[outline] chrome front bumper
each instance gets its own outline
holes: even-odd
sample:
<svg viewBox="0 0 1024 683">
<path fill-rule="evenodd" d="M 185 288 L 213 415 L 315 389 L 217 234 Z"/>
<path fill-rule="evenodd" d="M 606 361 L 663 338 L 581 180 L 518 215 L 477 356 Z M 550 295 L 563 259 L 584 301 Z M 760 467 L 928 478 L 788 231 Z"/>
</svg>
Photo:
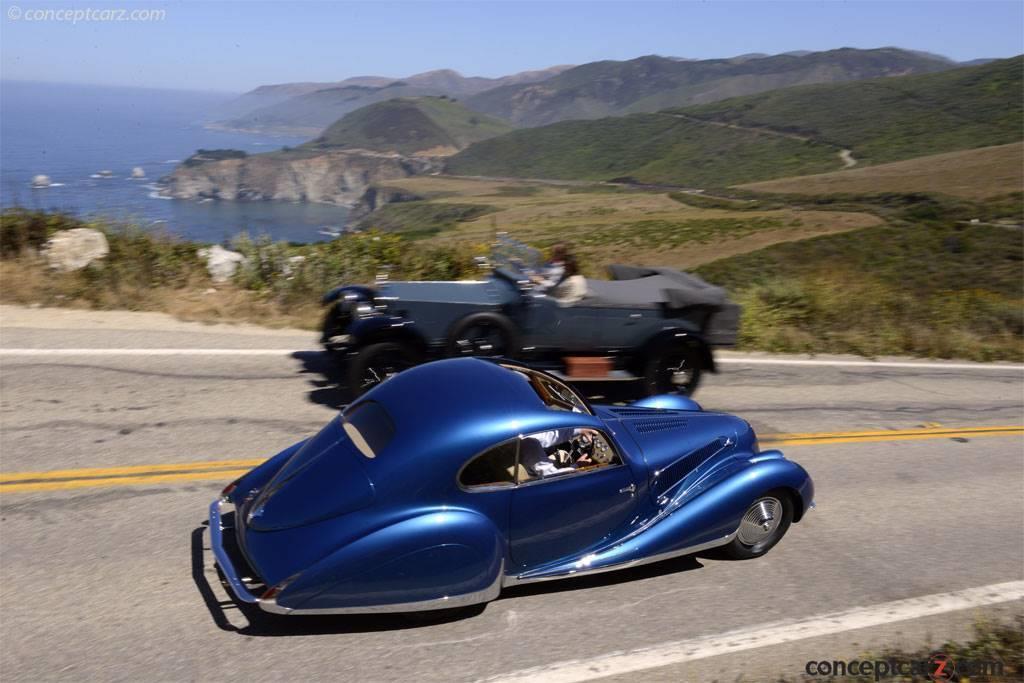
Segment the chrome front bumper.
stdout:
<svg viewBox="0 0 1024 683">
<path fill-rule="evenodd" d="M 232 504 L 228 501 L 220 497 L 209 506 L 209 524 L 211 548 L 218 566 L 235 596 L 242 602 L 262 604 L 258 597 L 249 590 L 239 576 L 223 544 L 223 532 L 231 528 L 225 529 L 222 524 L 221 513 L 222 506 Z"/>
</svg>

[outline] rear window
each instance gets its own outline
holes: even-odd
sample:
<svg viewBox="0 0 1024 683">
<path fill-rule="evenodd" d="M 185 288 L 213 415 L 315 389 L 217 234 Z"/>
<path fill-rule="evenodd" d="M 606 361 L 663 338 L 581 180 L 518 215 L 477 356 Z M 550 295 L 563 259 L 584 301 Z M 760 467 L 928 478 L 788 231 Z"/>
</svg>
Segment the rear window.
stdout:
<svg viewBox="0 0 1024 683">
<path fill-rule="evenodd" d="M 342 416 L 343 427 L 346 434 L 352 441 L 359 451 L 367 458 L 375 458 L 387 445 L 394 436 L 395 430 L 393 422 L 381 404 L 371 401 L 366 401 L 349 408 Z"/>
<path fill-rule="evenodd" d="M 593 414 L 583 399 L 574 391 L 566 385 L 546 374 L 518 366 L 510 365 L 501 365 L 504 367 L 517 373 L 527 381 L 547 407 L 553 410 Z"/>
</svg>

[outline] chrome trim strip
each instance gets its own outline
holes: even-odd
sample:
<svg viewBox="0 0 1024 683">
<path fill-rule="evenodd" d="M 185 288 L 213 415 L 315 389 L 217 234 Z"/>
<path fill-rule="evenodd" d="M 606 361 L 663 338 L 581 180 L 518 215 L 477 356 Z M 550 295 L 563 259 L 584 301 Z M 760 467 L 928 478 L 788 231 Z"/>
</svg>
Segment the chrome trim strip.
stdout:
<svg viewBox="0 0 1024 683">
<path fill-rule="evenodd" d="M 470 593 L 421 601 L 380 605 L 358 606 L 354 607 L 294 609 L 278 605 L 275 599 L 258 600 L 259 607 L 268 612 L 283 615 L 332 615 L 409 612 L 437 610 L 460 607 L 489 602 L 497 598 L 503 585 L 504 561 L 502 561 L 494 582 L 484 589 Z"/>
<path fill-rule="evenodd" d="M 239 577 L 228 555 L 223 546 L 223 534 L 224 528 L 221 524 L 221 506 L 228 502 L 222 498 L 218 498 L 209 507 L 210 544 L 217 563 L 236 597 L 243 602 L 250 603 L 258 603 L 258 598 L 248 590 Z"/>
<path fill-rule="evenodd" d="M 718 436 L 723 445 L 699 463 L 689 472 L 674 483 L 668 486 L 665 490 L 659 497 L 657 502 L 662 505 L 672 498 L 667 494 L 681 484 L 689 474 L 697 470 L 701 466 L 719 455 L 728 448 L 736 443 L 726 436 Z M 669 464 L 655 471 L 651 485 L 652 489 L 657 483 L 659 478 L 664 472 L 683 460 L 691 456 L 699 450 L 699 448 L 691 451 L 673 461 Z"/>
<path fill-rule="evenodd" d="M 723 537 L 704 543 L 658 554 L 600 567 L 565 570 L 558 573 L 532 577 L 518 576 L 506 576 L 503 585 L 507 587 L 511 586 L 590 575 L 635 567 L 691 554 L 728 544 L 736 537 L 738 530 Z"/>
</svg>

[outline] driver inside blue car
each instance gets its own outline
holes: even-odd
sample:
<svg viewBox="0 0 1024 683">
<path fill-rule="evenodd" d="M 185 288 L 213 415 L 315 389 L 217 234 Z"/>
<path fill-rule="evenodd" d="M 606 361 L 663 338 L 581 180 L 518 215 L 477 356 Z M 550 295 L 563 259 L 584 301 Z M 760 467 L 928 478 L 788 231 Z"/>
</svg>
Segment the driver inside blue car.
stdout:
<svg viewBox="0 0 1024 683">
<path fill-rule="evenodd" d="M 595 440 L 593 429 L 561 429 L 539 433 L 522 440 L 520 444 L 519 462 L 532 478 L 543 478 L 572 472 L 594 464 L 589 454 Z"/>
</svg>

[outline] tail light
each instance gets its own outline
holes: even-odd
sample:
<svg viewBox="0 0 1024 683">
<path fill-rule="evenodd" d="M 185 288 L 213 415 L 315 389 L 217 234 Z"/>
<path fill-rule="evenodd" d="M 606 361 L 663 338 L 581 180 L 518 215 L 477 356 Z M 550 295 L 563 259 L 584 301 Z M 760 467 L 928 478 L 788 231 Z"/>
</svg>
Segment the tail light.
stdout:
<svg viewBox="0 0 1024 683">
<path fill-rule="evenodd" d="M 228 499 L 231 495 L 236 489 L 240 480 L 235 480 L 226 486 L 221 492 L 221 498 Z"/>
<path fill-rule="evenodd" d="M 261 595 L 259 599 L 262 601 L 269 601 L 274 600 L 279 593 L 283 590 L 283 586 L 279 583 L 278 585 L 270 588 Z"/>
<path fill-rule="evenodd" d="M 260 601 L 274 601 L 279 594 L 284 591 L 287 586 L 295 580 L 299 576 L 298 572 L 265 591 L 259 598 Z"/>
</svg>

